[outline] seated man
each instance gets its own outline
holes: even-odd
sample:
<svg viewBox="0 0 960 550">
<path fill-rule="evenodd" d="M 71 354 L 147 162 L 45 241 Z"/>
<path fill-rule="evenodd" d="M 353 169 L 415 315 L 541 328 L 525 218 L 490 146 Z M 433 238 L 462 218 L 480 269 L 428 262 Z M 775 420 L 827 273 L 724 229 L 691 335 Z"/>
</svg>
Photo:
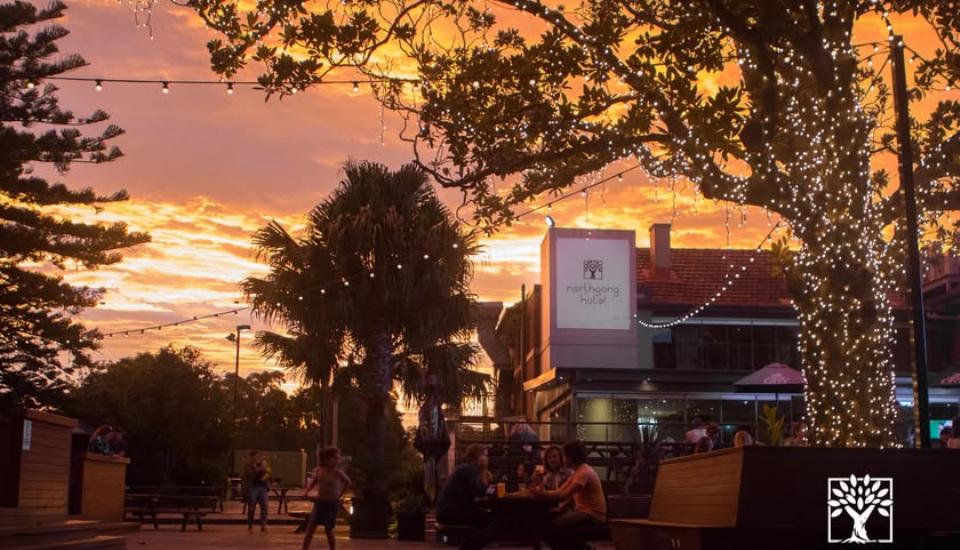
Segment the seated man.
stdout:
<svg viewBox="0 0 960 550">
<path fill-rule="evenodd" d="M 476 498 L 485 495 L 490 476 L 487 466 L 486 450 L 483 446 L 475 444 L 469 446 L 465 452 L 465 462 L 457 467 L 444 486 L 437 501 L 437 521 L 442 525 L 469 525 L 479 527 L 486 526 L 490 520 L 490 511 L 477 507 Z"/>
<path fill-rule="evenodd" d="M 555 490 L 533 488 L 532 493 L 539 496 L 553 497 L 564 501 L 572 499 L 573 509 L 562 513 L 553 519 L 549 527 L 544 530 L 544 539 L 553 550 L 577 550 L 588 547 L 578 536 L 576 527 L 603 526 L 606 520 L 606 503 L 600 479 L 594 469 L 586 464 L 587 452 L 585 447 L 579 440 L 564 445 L 563 450 L 566 461 L 573 469 L 572 475 L 562 486 Z"/>
</svg>

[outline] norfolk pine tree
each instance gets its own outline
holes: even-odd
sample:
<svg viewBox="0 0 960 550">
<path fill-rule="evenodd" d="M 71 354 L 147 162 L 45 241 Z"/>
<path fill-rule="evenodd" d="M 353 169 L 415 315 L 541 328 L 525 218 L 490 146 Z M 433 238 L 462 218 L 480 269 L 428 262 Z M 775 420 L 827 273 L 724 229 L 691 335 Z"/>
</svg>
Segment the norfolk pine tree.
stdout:
<svg viewBox="0 0 960 550">
<path fill-rule="evenodd" d="M 60 173 L 66 172 L 73 163 L 99 163 L 112 161 L 122 155 L 118 148 L 109 146 L 109 141 L 123 133 L 119 126 L 107 125 L 98 136 L 84 135 L 81 128 L 102 126 L 109 116 L 100 110 L 82 118 L 60 107 L 56 88 L 44 80 L 87 65 L 79 55 L 60 55 L 56 42 L 69 33 L 63 27 L 50 23 L 62 16 L 66 6 L 58 1 L 41 8 L 24 1 L 0 4 L 0 411 L 22 406 L 39 406 L 64 385 L 64 378 L 75 369 L 92 364 L 88 352 L 96 348 L 101 336 L 72 318 L 84 308 L 96 306 L 104 291 L 66 283 L 57 272 L 69 266 L 91 269 L 121 261 L 119 250 L 149 241 L 147 234 L 129 231 L 123 223 L 105 224 L 70 220 L 59 214 L 56 209 L 84 206 L 99 210 L 101 204 L 125 200 L 128 195 L 123 190 L 103 197 L 90 188 L 75 190 L 58 183 L 51 183 L 33 171 L 38 165 L 51 165 Z"/>
</svg>

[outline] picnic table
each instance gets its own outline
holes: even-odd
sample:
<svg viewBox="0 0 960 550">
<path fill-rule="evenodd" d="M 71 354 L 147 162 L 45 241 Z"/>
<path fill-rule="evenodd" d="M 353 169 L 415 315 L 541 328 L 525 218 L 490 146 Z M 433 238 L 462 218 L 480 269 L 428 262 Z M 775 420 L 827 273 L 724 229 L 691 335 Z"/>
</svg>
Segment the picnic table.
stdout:
<svg viewBox="0 0 960 550">
<path fill-rule="evenodd" d="M 181 531 L 185 531 L 189 521 L 194 520 L 198 530 L 202 530 L 202 518 L 211 513 L 217 513 L 218 501 L 217 497 L 206 495 L 191 495 L 156 493 L 127 493 L 125 496 L 124 515 L 135 516 L 142 522 L 145 517 L 149 517 L 152 521 L 154 528 L 159 529 L 157 514 L 168 513 L 182 515 Z"/>
</svg>

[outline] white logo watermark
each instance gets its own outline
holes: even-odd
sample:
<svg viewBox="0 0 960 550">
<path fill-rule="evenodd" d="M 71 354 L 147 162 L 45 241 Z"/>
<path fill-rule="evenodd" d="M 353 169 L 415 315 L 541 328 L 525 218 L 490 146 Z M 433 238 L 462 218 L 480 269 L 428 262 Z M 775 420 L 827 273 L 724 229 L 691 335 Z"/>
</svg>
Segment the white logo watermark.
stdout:
<svg viewBox="0 0 960 550">
<path fill-rule="evenodd" d="M 846 478 L 828 478 L 827 488 L 828 496 L 828 543 L 893 543 L 893 478 L 873 478 L 868 475 L 861 477 L 852 475 Z M 868 533 L 868 521 L 872 530 Z M 870 522 L 872 516 L 878 519 Z M 848 537 L 841 536 L 845 533 L 849 533 Z"/>
</svg>

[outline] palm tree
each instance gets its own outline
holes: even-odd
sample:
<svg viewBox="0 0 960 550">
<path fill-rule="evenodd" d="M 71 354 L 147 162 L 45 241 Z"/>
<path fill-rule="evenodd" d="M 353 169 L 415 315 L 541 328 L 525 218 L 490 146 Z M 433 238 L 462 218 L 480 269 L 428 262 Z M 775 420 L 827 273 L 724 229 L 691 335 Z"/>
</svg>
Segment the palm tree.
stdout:
<svg viewBox="0 0 960 550">
<path fill-rule="evenodd" d="M 391 173 L 384 165 L 367 162 L 347 162 L 340 187 L 310 212 L 303 236 L 295 237 L 275 221 L 258 231 L 253 238 L 260 259 L 271 267 L 266 277 L 248 277 L 241 285 L 259 317 L 285 326 L 286 333 L 260 332 L 256 340 L 264 354 L 296 372 L 303 380 L 327 388 L 336 377 L 353 383 L 344 386 L 361 390 L 366 402 L 366 432 L 369 445 L 366 497 L 385 501 L 384 448 L 387 406 L 393 406 L 391 391 L 397 381 L 410 399 L 421 397 L 426 376 L 432 375 L 440 381 L 441 396 L 455 405 L 465 396 L 480 396 L 488 380 L 469 368 L 475 361 L 476 348 L 465 342 L 473 325 L 471 311 L 474 298 L 468 289 L 473 272 L 470 257 L 478 251 L 475 235 L 462 230 L 436 195 L 423 171 L 411 164 Z"/>
</svg>

